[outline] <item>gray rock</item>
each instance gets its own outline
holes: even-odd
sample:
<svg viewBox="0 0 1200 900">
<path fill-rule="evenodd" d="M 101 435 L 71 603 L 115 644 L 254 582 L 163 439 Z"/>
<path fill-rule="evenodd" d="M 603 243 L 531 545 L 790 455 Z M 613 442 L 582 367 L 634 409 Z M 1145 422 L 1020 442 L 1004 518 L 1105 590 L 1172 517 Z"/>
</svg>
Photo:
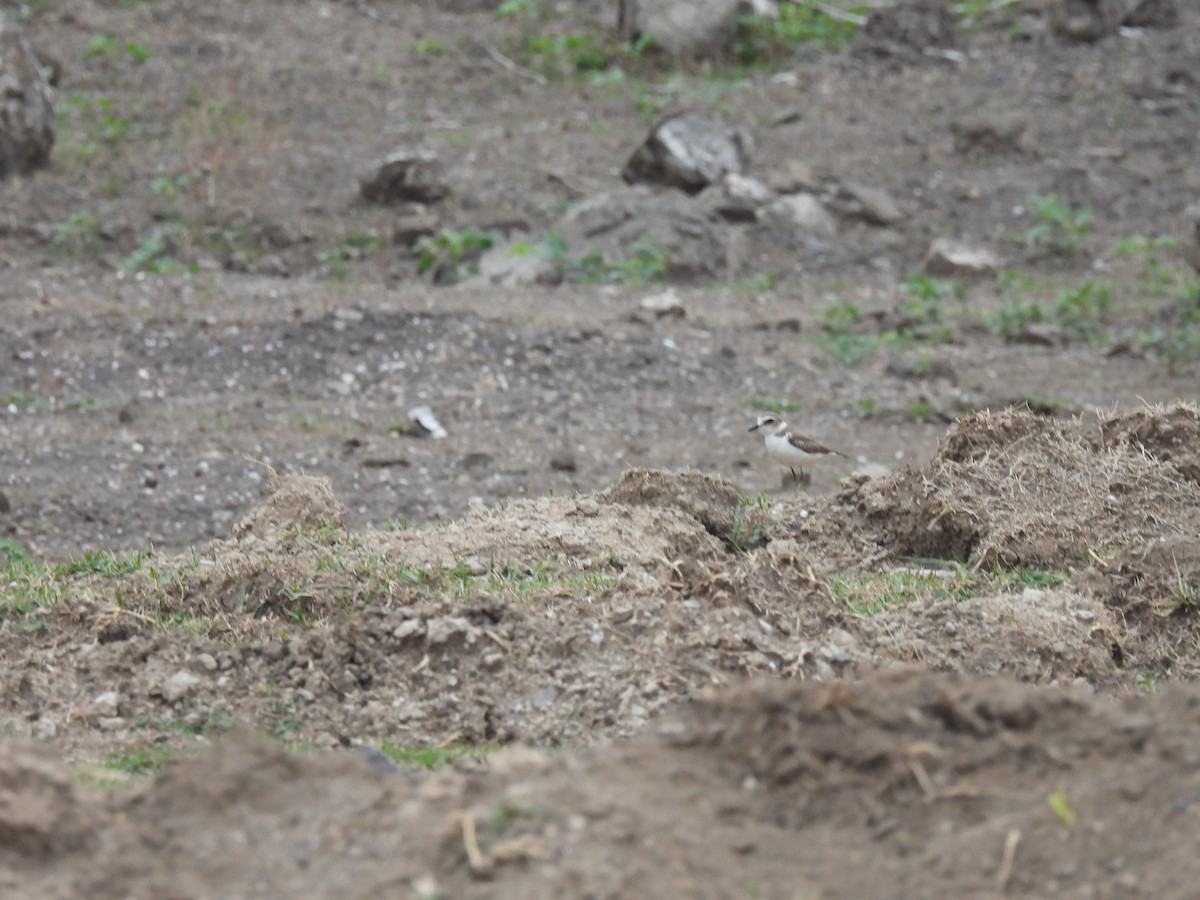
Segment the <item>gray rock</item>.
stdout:
<svg viewBox="0 0 1200 900">
<path fill-rule="evenodd" d="M 1026 137 L 1029 123 L 1021 113 L 1008 110 L 985 110 L 969 113 L 955 120 L 951 125 L 956 153 L 967 155 L 975 154 L 1018 153 L 1028 150 Z"/>
<path fill-rule="evenodd" d="M 836 237 L 837 231 L 837 223 L 834 217 L 817 196 L 809 193 L 796 193 L 782 196 L 764 208 L 760 213 L 760 220 L 773 229 L 786 229 L 826 238 Z"/>
<path fill-rule="evenodd" d="M 645 297 L 639 302 L 639 306 L 643 309 L 654 314 L 658 318 L 670 317 L 677 318 L 682 318 L 686 315 L 686 311 L 678 294 L 672 287 L 667 290 Z"/>
<path fill-rule="evenodd" d="M 852 48 L 857 54 L 905 59 L 927 56 L 943 57 L 956 45 L 956 19 L 945 0 L 901 0 L 896 3 L 874 10 L 856 36 Z"/>
<path fill-rule="evenodd" d="M 423 238 L 434 235 L 440 229 L 440 222 L 425 204 L 417 203 L 408 203 L 403 206 L 392 225 L 392 242 L 398 246 L 411 247 Z"/>
<path fill-rule="evenodd" d="M 250 273 L 271 277 L 288 277 L 290 270 L 285 261 L 278 254 L 268 254 L 252 262 L 248 267 Z"/>
<path fill-rule="evenodd" d="M 843 182 L 833 193 L 830 199 L 830 206 L 837 215 L 845 219 L 856 219 L 873 225 L 888 226 L 901 221 L 905 216 L 898 204 L 887 191 L 852 182 Z"/>
<path fill-rule="evenodd" d="M 493 247 L 480 258 L 478 274 L 467 280 L 467 284 L 490 285 L 509 287 L 533 285 L 557 285 L 563 281 L 563 270 L 560 264 L 535 252 L 513 254 L 510 247 Z"/>
<path fill-rule="evenodd" d="M 790 159 L 771 171 L 768 177 L 768 183 L 771 188 L 780 194 L 807 192 L 813 193 L 820 189 L 820 181 L 817 174 L 811 165 L 799 159 Z"/>
<path fill-rule="evenodd" d="M 575 454 L 570 448 L 564 448 L 555 453 L 549 460 L 550 468 L 555 471 L 574 472 L 578 470 L 578 462 Z"/>
<path fill-rule="evenodd" d="M 1180 18 L 1177 0 L 1132 0 L 1131 7 L 1122 20 L 1120 25 L 1128 27 L 1172 27 L 1179 24 Z"/>
<path fill-rule="evenodd" d="M 388 755 L 378 748 L 368 745 L 364 745 L 357 748 L 357 755 L 375 771 L 387 775 L 400 773 L 402 770 Z"/>
<path fill-rule="evenodd" d="M 720 218 L 733 222 L 752 222 L 757 220 L 760 209 L 778 197 L 776 192 L 759 180 L 749 176 L 735 173 L 727 173 L 719 182 L 705 189 L 698 197 L 699 202 L 708 210 Z"/>
<path fill-rule="evenodd" d="M 1047 17 L 1051 31 L 1061 37 L 1076 41 L 1091 42 L 1116 33 L 1122 27 L 1170 27 L 1178 24 L 1179 16 L 1176 0 L 1048 0 Z"/>
<path fill-rule="evenodd" d="M 675 187 L 693 194 L 719 181 L 729 173 L 742 174 L 753 151 L 753 139 L 747 130 L 698 113 L 687 112 L 668 116 L 658 122 L 644 141 L 634 152 L 622 171 L 622 176 L 627 183 L 650 183 Z"/>
<path fill-rule="evenodd" d="M 116 717 L 119 713 L 119 695 L 114 691 L 106 691 L 94 697 L 91 703 L 91 713 L 96 716 L 109 718 Z"/>
<path fill-rule="evenodd" d="M 157 693 L 168 702 L 173 703 L 192 695 L 202 682 L 201 678 L 186 670 L 179 670 L 164 681 L 157 689 Z"/>
<path fill-rule="evenodd" d="M 932 243 L 923 262 L 923 271 L 930 276 L 943 278 L 985 275 L 993 273 L 1001 266 L 1001 260 L 988 250 L 971 246 L 948 238 L 936 238 Z"/>
<path fill-rule="evenodd" d="M 466 619 L 461 617 L 447 616 L 430 620 L 427 625 L 426 638 L 429 645 L 436 646 L 443 644 L 456 637 L 461 635 L 464 644 L 474 644 L 480 631 Z"/>
<path fill-rule="evenodd" d="M 620 0 L 618 7 L 618 31 L 623 40 L 632 41 L 648 35 L 653 44 L 669 53 L 693 55 L 729 47 L 736 38 L 738 19 L 748 13 L 766 17 L 777 17 L 778 11 L 772 0 Z"/>
<path fill-rule="evenodd" d="M 31 172 L 48 164 L 55 137 L 55 115 L 53 105 L 53 90 L 44 78 L 38 58 L 21 30 L 6 21 L 0 31 L 0 177 Z"/>
<path fill-rule="evenodd" d="M 665 255 L 665 277 L 681 279 L 718 275 L 724 260 L 729 229 L 689 196 L 673 191 L 656 191 L 644 186 L 634 186 L 600 194 L 588 199 L 561 218 L 553 227 L 565 243 L 571 258 L 582 259 L 594 254 L 607 265 L 621 264 L 648 249 Z"/>
<path fill-rule="evenodd" d="M 365 201 L 377 203 L 391 203 L 408 201 L 425 204 L 437 203 L 449 194 L 449 188 L 443 180 L 443 167 L 436 154 L 429 151 L 400 150 L 389 155 L 369 174 L 362 178 L 360 184 L 360 192 Z"/>
</svg>

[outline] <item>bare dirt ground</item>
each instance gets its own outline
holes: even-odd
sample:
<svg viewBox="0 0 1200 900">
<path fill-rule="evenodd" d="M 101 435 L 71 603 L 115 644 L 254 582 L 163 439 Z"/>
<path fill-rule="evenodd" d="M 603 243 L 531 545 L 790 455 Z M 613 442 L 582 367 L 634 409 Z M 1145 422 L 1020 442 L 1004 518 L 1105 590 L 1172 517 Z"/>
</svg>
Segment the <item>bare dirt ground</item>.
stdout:
<svg viewBox="0 0 1200 900">
<path fill-rule="evenodd" d="M 50 168 L 1 188 L 0 353 L 0 895 L 16 897 L 1131 897 L 1194 896 L 1200 642 L 1200 411 L 1196 406 L 1195 277 L 1171 243 L 1200 187 L 1196 148 L 1200 12 L 1182 3 L 1179 23 L 1076 45 L 1050 33 L 1038 3 L 956 5 L 958 58 L 807 44 L 749 66 L 637 56 L 617 45 L 607 4 L 526 4 L 500 18 L 485 4 L 295 2 L 106 3 L 35 3 L 16 16 L 57 78 L 58 140 Z M 682 316 L 642 305 L 669 285 L 663 272 L 552 286 L 434 285 L 390 208 L 360 200 L 357 179 L 398 147 L 431 150 L 444 162 L 451 196 L 425 211 L 439 232 L 537 242 L 573 203 L 620 186 L 620 168 L 660 114 L 678 108 L 715 113 L 754 132 L 752 173 L 768 182 L 859 183 L 888 193 L 903 215 L 885 226 L 841 215 L 832 241 L 795 245 L 750 225 L 735 234 L 718 276 L 673 282 Z M 849 456 L 813 463 L 809 486 L 784 485 L 748 425 L 770 407 Z M 939 283 L 915 274 L 936 237 L 954 237 L 1001 256 L 1000 272 Z M 413 430 L 406 411 L 428 404 L 449 433 L 436 441 Z M 581 41 L 604 61 L 576 72 Z"/>
</svg>

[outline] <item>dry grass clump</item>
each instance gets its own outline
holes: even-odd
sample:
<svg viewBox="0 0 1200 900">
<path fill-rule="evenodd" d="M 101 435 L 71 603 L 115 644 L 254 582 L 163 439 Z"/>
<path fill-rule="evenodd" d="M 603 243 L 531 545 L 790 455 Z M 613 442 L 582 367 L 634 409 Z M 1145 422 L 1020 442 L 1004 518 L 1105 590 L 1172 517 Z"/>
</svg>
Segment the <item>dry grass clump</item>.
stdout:
<svg viewBox="0 0 1200 900">
<path fill-rule="evenodd" d="M 926 470 L 908 470 L 888 479 L 858 483 L 847 497 L 877 527 L 895 554 L 963 560 L 978 566 L 1024 566 L 1065 569 L 1092 564 L 1118 552 L 1176 534 L 1200 535 L 1200 485 L 1182 479 L 1177 470 L 1123 442 L 1100 446 L 1079 436 L 1078 423 L 1059 423 L 1038 418 L 1026 412 L 1011 410 L 1000 413 L 983 413 L 963 420 L 945 437 Z"/>
<path fill-rule="evenodd" d="M 1111 446 L 1123 443 L 1135 447 L 1155 459 L 1169 463 L 1190 481 L 1200 483 L 1200 407 L 1192 403 L 1177 402 L 1167 405 L 1155 405 L 1101 419 L 1100 424 L 1101 437 L 1105 444 Z"/>
</svg>

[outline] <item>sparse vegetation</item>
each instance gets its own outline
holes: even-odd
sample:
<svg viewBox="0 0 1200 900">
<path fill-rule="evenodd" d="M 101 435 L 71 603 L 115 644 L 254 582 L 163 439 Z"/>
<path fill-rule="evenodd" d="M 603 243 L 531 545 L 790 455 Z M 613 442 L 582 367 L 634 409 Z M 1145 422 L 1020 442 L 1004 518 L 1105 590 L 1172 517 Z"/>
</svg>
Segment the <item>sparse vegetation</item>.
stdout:
<svg viewBox="0 0 1200 900">
<path fill-rule="evenodd" d="M 578 256 L 572 254 L 568 245 L 558 233 L 551 229 L 546 232 L 541 242 L 536 246 L 525 241 L 516 241 L 509 246 L 507 252 L 513 256 L 536 254 L 552 262 L 562 270 L 564 280 L 578 284 L 610 284 L 643 285 L 659 280 L 666 274 L 670 261 L 669 253 L 645 237 L 632 245 L 630 255 L 622 259 L 607 260 L 598 253 L 591 252 Z"/>
<path fill-rule="evenodd" d="M 835 295 L 827 297 L 820 312 L 819 333 L 815 341 L 844 365 L 854 365 L 871 355 L 878 346 L 879 340 L 877 335 L 863 333 L 859 330 L 862 320 L 861 313 L 855 305 Z"/>
<path fill-rule="evenodd" d="M 351 263 L 363 258 L 379 246 L 379 241 L 373 234 L 353 233 L 344 237 L 339 244 L 324 254 L 323 259 L 328 265 L 331 273 L 336 277 L 344 277 L 349 273 Z M 465 239 L 459 233 L 444 231 L 439 236 L 445 238 L 440 244 L 436 242 L 424 247 L 419 245 L 417 249 L 423 272 L 438 264 L 460 261 L 470 250 Z M 458 258 L 442 260 L 439 255 L 443 252 L 452 257 L 455 252 L 459 254 Z"/>
<path fill-rule="evenodd" d="M 1168 312 L 1169 320 L 1166 324 L 1155 326 L 1136 335 L 1136 343 L 1156 355 L 1165 362 L 1170 374 L 1175 374 L 1200 361 L 1200 307 L 1190 303 L 1178 305 Z"/>
<path fill-rule="evenodd" d="M 409 768 L 435 769 L 450 765 L 462 759 L 484 760 L 496 747 L 484 744 L 451 744 L 434 746 L 426 745 L 405 745 L 386 739 L 379 742 L 379 749 L 396 763 Z"/>
<path fill-rule="evenodd" d="M 734 58 L 743 65 L 773 65 L 793 55 L 803 45 L 812 44 L 831 50 L 845 46 L 856 34 L 860 21 L 865 20 L 866 5 L 853 3 L 831 3 L 826 6 L 809 3 L 785 3 L 779 5 L 779 15 L 775 18 L 747 15 L 739 20 L 739 38 L 734 47 Z M 836 16 L 830 13 L 837 8 L 848 15 Z"/>
<path fill-rule="evenodd" d="M 859 615 L 872 616 L 888 609 L 905 607 L 916 601 L 959 602 L 986 592 L 996 593 L 1024 589 L 1028 587 L 1045 588 L 1060 584 L 1068 578 L 1064 573 L 1021 567 L 1009 569 L 992 568 L 985 571 L 977 571 L 954 561 L 913 559 L 904 567 L 862 576 L 835 576 L 827 581 L 830 592 L 852 612 Z"/>
<path fill-rule="evenodd" d="M 771 502 L 769 497 L 764 491 L 754 495 L 741 497 L 738 505 L 734 510 L 729 539 L 729 543 L 738 553 L 744 553 L 763 543 L 768 539 L 770 531 L 770 512 Z"/>
<path fill-rule="evenodd" d="M 68 94 L 59 104 L 56 113 L 61 133 L 59 141 L 68 160 L 76 159 L 80 164 L 88 165 L 103 154 L 115 155 L 119 153 L 132 128 L 132 120 L 118 112 L 112 100 L 108 96 L 87 94 L 79 91 Z"/>
<path fill-rule="evenodd" d="M 1072 208 L 1055 195 L 1029 197 L 1026 208 L 1036 221 L 1025 233 L 1020 242 L 1041 255 L 1073 256 L 1077 253 L 1083 240 L 1091 231 L 1092 209 L 1087 204 Z"/>
<path fill-rule="evenodd" d="M 419 241 L 415 248 L 419 273 L 430 275 L 435 283 L 444 285 L 457 283 L 478 272 L 478 260 L 483 253 L 494 245 L 497 235 L 494 231 L 469 227 L 462 229 L 443 229 L 438 234 Z"/>
<path fill-rule="evenodd" d="M 751 397 L 746 401 L 748 406 L 753 409 L 777 414 L 799 410 L 799 404 L 794 401 L 787 399 L 779 399 L 764 397 Z"/>
<path fill-rule="evenodd" d="M 1077 288 L 1060 292 L 1053 301 L 1050 311 L 1052 319 L 1069 333 L 1090 340 L 1102 340 L 1106 338 L 1104 323 L 1111 308 L 1112 288 L 1108 283 L 1087 281 Z"/>
<path fill-rule="evenodd" d="M 938 345 L 953 339 L 954 333 L 950 325 L 945 306 L 947 300 L 964 301 L 967 288 L 960 282 L 933 278 L 919 274 L 910 276 L 900 286 L 898 299 L 893 309 L 895 326 L 876 331 L 867 330 L 871 326 L 856 305 L 835 294 L 827 296 L 819 312 L 819 332 L 815 341 L 846 366 L 852 366 L 871 356 L 881 346 L 901 347 Z"/>
<path fill-rule="evenodd" d="M 1118 242 L 1111 250 L 1112 258 L 1131 257 L 1137 260 L 1141 268 L 1137 284 L 1138 290 L 1145 296 L 1168 296 L 1183 300 L 1193 299 L 1196 295 L 1198 284 L 1194 274 L 1189 267 L 1177 258 L 1177 240 L 1172 235 L 1159 235 L 1154 237 L 1132 237 Z"/>
</svg>

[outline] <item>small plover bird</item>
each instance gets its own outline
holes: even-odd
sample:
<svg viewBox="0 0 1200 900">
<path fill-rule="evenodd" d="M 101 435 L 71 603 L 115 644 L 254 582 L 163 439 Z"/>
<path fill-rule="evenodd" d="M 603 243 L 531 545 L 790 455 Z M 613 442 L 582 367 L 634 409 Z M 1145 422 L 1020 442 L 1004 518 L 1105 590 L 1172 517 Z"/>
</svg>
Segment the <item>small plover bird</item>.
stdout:
<svg viewBox="0 0 1200 900">
<path fill-rule="evenodd" d="M 794 480 L 798 483 L 802 480 L 804 474 L 803 463 L 808 460 L 825 456 L 837 456 L 846 457 L 844 453 L 830 449 L 814 439 L 792 430 L 788 424 L 776 415 L 764 415 L 758 417 L 757 422 L 748 430 L 753 431 L 763 429 L 765 446 L 769 456 L 776 462 L 790 470 Z"/>
</svg>

